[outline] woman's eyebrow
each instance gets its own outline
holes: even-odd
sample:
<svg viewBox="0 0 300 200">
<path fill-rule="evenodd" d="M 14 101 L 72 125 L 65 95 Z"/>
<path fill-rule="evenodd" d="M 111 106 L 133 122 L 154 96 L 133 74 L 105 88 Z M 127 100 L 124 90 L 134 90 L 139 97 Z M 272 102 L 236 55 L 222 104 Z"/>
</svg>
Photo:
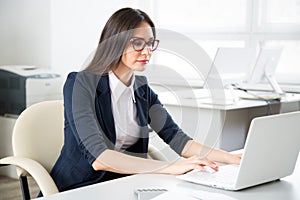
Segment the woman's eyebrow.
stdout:
<svg viewBox="0 0 300 200">
<path fill-rule="evenodd" d="M 155 39 L 154 37 L 147 38 L 149 39 L 147 40 L 146 38 L 137 36 L 132 36 L 132 38 L 144 39 L 145 41 L 149 41 Z"/>
</svg>

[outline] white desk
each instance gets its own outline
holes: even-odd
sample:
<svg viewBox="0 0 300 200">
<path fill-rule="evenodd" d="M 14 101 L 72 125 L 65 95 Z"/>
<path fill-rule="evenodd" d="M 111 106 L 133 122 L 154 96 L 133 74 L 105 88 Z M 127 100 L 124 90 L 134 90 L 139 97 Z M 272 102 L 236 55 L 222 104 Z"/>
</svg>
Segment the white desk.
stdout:
<svg viewBox="0 0 300 200">
<path fill-rule="evenodd" d="M 272 200 L 300 200 L 300 159 L 299 159 L 294 173 L 290 176 L 286 177 L 281 180 L 234 192 L 217 189 L 212 188 L 191 183 L 180 180 L 171 175 L 161 175 L 153 174 L 135 175 L 126 177 L 93 185 L 81 188 L 60 193 L 46 197 L 41 198 L 41 200 L 56 200 L 58 199 L 65 200 L 100 199 L 123 200 L 132 200 L 137 199 L 134 193 L 134 189 L 139 188 L 164 188 L 170 191 L 184 191 L 186 192 L 190 190 L 197 191 L 203 191 L 215 193 L 221 193 L 229 196 L 237 200 L 251 200 L 255 199 Z"/>
<path fill-rule="evenodd" d="M 198 89 L 190 90 L 160 91 L 159 88 L 153 88 L 158 94 L 160 100 L 165 106 L 179 126 L 187 133 L 196 140 L 209 146 L 213 146 L 219 148 L 229 151 L 235 150 L 243 148 L 251 120 L 256 117 L 279 113 L 282 112 L 283 107 L 287 108 L 288 112 L 293 111 L 300 110 L 299 108 L 300 94 L 288 94 L 286 98 L 282 98 L 281 102 L 275 102 L 268 105 L 265 101 L 257 100 L 238 100 L 234 103 L 229 105 L 213 105 L 201 103 L 201 96 L 205 95 L 205 91 Z M 233 94 L 237 96 L 241 94 Z M 288 108 L 291 105 L 294 105 L 290 108 Z M 241 91 L 234 91 L 239 93 Z"/>
</svg>

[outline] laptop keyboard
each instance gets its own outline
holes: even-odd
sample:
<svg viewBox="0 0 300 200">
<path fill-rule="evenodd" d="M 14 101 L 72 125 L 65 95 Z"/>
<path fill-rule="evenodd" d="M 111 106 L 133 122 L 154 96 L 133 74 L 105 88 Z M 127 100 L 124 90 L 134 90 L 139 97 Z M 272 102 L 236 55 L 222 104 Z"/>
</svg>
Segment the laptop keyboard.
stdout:
<svg viewBox="0 0 300 200">
<path fill-rule="evenodd" d="M 219 167 L 219 171 L 215 172 L 209 172 L 205 171 L 195 170 L 186 174 L 185 174 L 178 177 L 188 181 L 197 183 L 202 184 L 219 187 L 223 188 L 224 187 L 229 187 L 234 185 L 238 171 L 239 166 L 237 165 L 225 165 Z"/>
</svg>

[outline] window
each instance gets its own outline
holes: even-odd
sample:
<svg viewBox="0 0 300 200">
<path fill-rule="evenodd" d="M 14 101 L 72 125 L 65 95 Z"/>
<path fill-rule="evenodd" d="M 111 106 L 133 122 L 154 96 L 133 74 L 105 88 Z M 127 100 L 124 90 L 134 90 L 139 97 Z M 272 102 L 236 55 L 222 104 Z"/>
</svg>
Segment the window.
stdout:
<svg viewBox="0 0 300 200">
<path fill-rule="evenodd" d="M 300 80 L 296 78 L 284 78 L 288 76 L 300 76 L 300 68 L 298 58 L 300 54 L 300 0 L 229 0 L 225 1 L 221 0 L 190 0 L 186 3 L 181 1 L 163 0 L 165 1 L 153 1 L 152 15 L 157 27 L 172 30 L 187 36 L 204 49 L 209 56 L 213 58 L 218 47 L 253 47 L 257 48 L 265 46 L 282 46 L 284 49 L 276 72 L 276 76 L 279 82 L 288 83 L 300 84 Z M 163 65 L 170 69 L 174 70 L 189 80 L 202 78 L 193 71 L 193 67 L 186 60 L 175 54 L 158 51 L 154 54 L 153 68 L 150 72 L 158 74 L 162 77 L 168 77 L 168 72 L 162 75 L 155 67 L 155 64 Z M 167 81 L 177 81 L 171 78 Z"/>
<path fill-rule="evenodd" d="M 157 25 L 161 27 L 181 32 L 191 31 L 195 32 L 202 31 L 200 32 L 217 31 L 224 31 L 241 30 L 245 29 L 246 13 L 246 0 L 228 0 L 224 1 L 220 0 L 190 0 L 186 3 L 181 1 L 168 0 L 164 0 L 156 4 L 155 14 Z"/>
<path fill-rule="evenodd" d="M 300 23 L 300 1 L 298 0 L 264 0 L 265 1 L 260 0 L 260 15 L 261 19 L 260 20 L 262 24 L 276 25 L 282 25 L 287 24 L 291 25 L 293 24 L 299 27 Z"/>
<path fill-rule="evenodd" d="M 299 77 L 300 71 L 300 67 L 298 63 L 298 57 L 300 54 L 300 0 L 288 0 L 284 1 L 278 0 L 261 0 L 257 1 L 258 13 L 256 13 L 258 19 L 254 25 L 254 30 L 253 39 L 257 44 L 259 46 L 283 46 L 283 52 L 280 61 L 278 65 L 276 73 L 276 77 L 280 83 L 284 83 L 299 84 L 300 82 L 296 77 Z"/>
</svg>

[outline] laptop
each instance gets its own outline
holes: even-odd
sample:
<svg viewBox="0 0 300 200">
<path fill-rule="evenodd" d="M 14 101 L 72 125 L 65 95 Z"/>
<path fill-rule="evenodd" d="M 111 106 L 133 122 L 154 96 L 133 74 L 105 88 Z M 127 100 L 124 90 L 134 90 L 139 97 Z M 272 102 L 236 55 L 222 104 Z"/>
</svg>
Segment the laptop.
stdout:
<svg viewBox="0 0 300 200">
<path fill-rule="evenodd" d="M 240 190 L 249 187 L 277 180 L 284 177 L 292 174 L 294 170 L 300 148 L 300 111 L 294 112 L 260 117 L 253 119 L 250 125 L 246 142 L 243 151 L 244 151 L 240 165 L 226 165 L 220 166 L 218 172 L 207 172 L 195 170 L 185 174 L 177 176 L 177 178 L 187 181 L 195 183 L 223 189 L 230 190 Z"/>
</svg>

